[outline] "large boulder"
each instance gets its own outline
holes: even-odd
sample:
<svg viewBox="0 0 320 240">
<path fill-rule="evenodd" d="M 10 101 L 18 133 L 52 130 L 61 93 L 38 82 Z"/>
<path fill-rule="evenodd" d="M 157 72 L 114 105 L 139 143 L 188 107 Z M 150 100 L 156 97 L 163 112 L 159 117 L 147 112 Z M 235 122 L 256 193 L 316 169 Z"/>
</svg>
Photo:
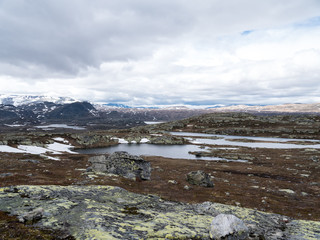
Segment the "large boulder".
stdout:
<svg viewBox="0 0 320 240">
<path fill-rule="evenodd" d="M 213 182 L 208 174 L 202 171 L 198 170 L 199 171 L 193 171 L 188 173 L 187 176 L 187 180 L 190 184 L 202 186 L 207 187 L 214 187 L 214 183 Z"/>
<path fill-rule="evenodd" d="M 106 155 L 91 157 L 88 161 L 92 163 L 91 167 L 94 172 L 98 172 L 115 174 L 120 175 L 127 178 L 134 179 L 150 180 L 151 172 L 151 166 L 150 162 L 146 161 L 139 156 L 131 155 L 129 153 L 122 151 L 113 153 L 108 157 L 104 156 Z"/>
<path fill-rule="evenodd" d="M 211 223 L 210 228 L 210 238 L 213 239 L 217 240 L 221 239 L 230 240 L 243 240 L 247 239 L 249 234 L 249 230 L 242 220 L 241 220 L 235 216 L 230 214 L 220 214 L 214 218 Z"/>
</svg>

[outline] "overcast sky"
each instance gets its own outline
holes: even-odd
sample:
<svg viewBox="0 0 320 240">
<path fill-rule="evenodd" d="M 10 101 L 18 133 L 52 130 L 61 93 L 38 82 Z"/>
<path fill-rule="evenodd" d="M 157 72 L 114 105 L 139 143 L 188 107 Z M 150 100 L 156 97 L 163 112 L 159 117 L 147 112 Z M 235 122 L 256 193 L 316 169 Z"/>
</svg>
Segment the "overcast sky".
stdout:
<svg viewBox="0 0 320 240">
<path fill-rule="evenodd" d="M 135 106 L 143 105 L 222 104 L 259 104 L 306 103 L 320 102 L 320 0 L 222 0 L 98 0 L 0 0 L 0 94 L 19 94 L 65 96 L 96 102 L 115 102 Z"/>
</svg>

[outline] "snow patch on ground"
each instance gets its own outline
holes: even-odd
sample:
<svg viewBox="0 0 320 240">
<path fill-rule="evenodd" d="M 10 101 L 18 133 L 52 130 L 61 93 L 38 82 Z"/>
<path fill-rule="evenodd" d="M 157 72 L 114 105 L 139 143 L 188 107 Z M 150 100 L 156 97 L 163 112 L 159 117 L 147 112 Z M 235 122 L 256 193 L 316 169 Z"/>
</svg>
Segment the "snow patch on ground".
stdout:
<svg viewBox="0 0 320 240">
<path fill-rule="evenodd" d="M 16 148 L 5 145 L 0 145 L 0 152 L 16 153 L 25 153 L 24 151 Z"/>
<path fill-rule="evenodd" d="M 58 152 L 50 151 L 49 149 L 41 147 L 35 146 L 24 145 L 20 145 L 19 144 L 18 149 L 25 151 L 25 153 L 34 154 L 43 154 L 49 152 L 49 151 L 54 154 L 62 154 Z"/>
<path fill-rule="evenodd" d="M 68 143 L 69 143 L 69 141 L 61 137 L 57 137 L 55 138 L 52 139 L 59 142 Z"/>
<path fill-rule="evenodd" d="M 190 143 L 195 144 L 202 144 L 204 143 L 194 140 L 196 139 L 186 137 L 184 138 L 190 142 Z"/>
<path fill-rule="evenodd" d="M 52 124 L 48 125 L 35 126 L 36 128 L 40 128 L 44 130 L 53 130 L 55 128 L 65 128 L 70 129 L 81 130 L 85 130 L 85 128 L 83 127 L 75 126 L 71 126 L 64 124 Z"/>
<path fill-rule="evenodd" d="M 24 126 L 26 125 L 16 124 L 4 124 L 5 126 L 12 127 L 19 127 Z"/>
<path fill-rule="evenodd" d="M 53 154 L 58 155 L 64 153 L 77 154 L 77 153 L 70 150 L 73 146 L 69 144 L 64 144 L 56 142 L 50 144 L 45 147 L 34 146 L 28 145 L 18 145 L 18 147 L 17 148 L 5 145 L 0 145 L 0 152 L 17 153 L 33 154 L 42 156 L 42 157 L 53 160 L 60 160 L 59 158 L 50 156 L 47 154 Z M 59 141 L 61 140 L 65 142 L 66 140 L 62 138 L 56 138 L 55 140 Z"/>
<path fill-rule="evenodd" d="M 61 152 L 76 153 L 74 152 L 69 149 L 73 146 L 69 145 L 68 145 L 60 143 L 54 142 L 53 144 L 49 144 L 47 148 L 48 149 L 59 153 L 60 154 Z"/>
<path fill-rule="evenodd" d="M 120 138 L 115 137 L 111 139 L 116 140 L 118 140 L 118 143 L 122 144 L 121 143 L 127 144 L 129 142 L 125 140 L 126 139 Z"/>
<path fill-rule="evenodd" d="M 146 138 L 142 138 L 140 141 L 140 143 L 145 143 L 150 142 L 150 140 Z"/>
</svg>

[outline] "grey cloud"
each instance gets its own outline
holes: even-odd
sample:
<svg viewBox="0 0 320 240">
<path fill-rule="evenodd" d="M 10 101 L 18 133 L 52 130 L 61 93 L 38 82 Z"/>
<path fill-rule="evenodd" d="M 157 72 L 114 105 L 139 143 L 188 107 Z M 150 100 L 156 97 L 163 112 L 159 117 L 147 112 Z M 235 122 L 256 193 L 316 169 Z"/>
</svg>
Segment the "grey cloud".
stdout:
<svg viewBox="0 0 320 240">
<path fill-rule="evenodd" d="M 185 18 L 177 13 L 174 4 L 167 3 L 163 4 L 156 3 L 150 4 L 150 1 L 133 1 L 118 1 L 77 1 L 73 0 L 67 1 L 56 0 L 38 1 L 0 1 L 0 61 L 23 67 L 29 64 L 33 64 L 51 70 L 74 74 L 79 70 L 88 66 L 98 67 L 104 61 L 124 60 L 139 58 L 151 53 L 154 47 L 169 38 L 176 36 L 189 24 L 190 19 Z"/>
<path fill-rule="evenodd" d="M 315 41 L 319 36 L 320 31 L 314 26 L 307 31 L 302 25 L 300 31 L 292 31 L 294 23 L 316 16 L 320 11 L 320 0 L 291 0 L 286 1 L 272 0 L 264 1 L 246 0 L 230 1 L 206 0 L 199 1 L 177 0 L 152 1 L 148 0 L 27 0 L 0 0 L 0 69 L 1 91 L 22 92 L 50 92 L 55 84 L 54 91 L 77 98 L 95 101 L 117 101 L 134 105 L 148 104 L 227 103 L 270 103 L 292 99 L 305 99 L 305 95 L 315 99 L 320 87 L 319 80 L 320 45 Z M 245 30 L 253 30 L 249 35 L 241 35 Z M 287 48 L 295 54 L 291 55 L 286 52 Z M 302 53 L 295 48 L 302 46 Z M 273 49 L 276 42 L 278 51 Z"/>
<path fill-rule="evenodd" d="M 111 61 L 125 61 L 129 59 L 140 59 L 151 55 L 159 46 L 179 42 L 191 42 L 199 38 L 202 42 L 211 41 L 206 37 L 236 31 L 244 31 L 248 25 L 253 28 L 269 24 L 273 22 L 272 18 L 285 22 L 293 19 L 300 10 L 299 17 L 307 17 L 319 9 L 319 2 L 311 0 L 306 1 L 298 0 L 293 0 L 284 5 L 274 0 L 265 2 L 244 0 L 238 1 L 184 1 L 180 0 L 174 1 L 165 0 L 161 1 L 138 0 L 134 1 L 124 0 L 115 1 L 99 0 L 88 1 L 82 0 L 48 0 L 44 1 L 30 0 L 1 0 L 0 5 L 0 62 L 18 66 L 28 71 L 28 66 L 33 65 L 45 76 L 55 76 L 56 72 L 69 75 L 73 75 L 89 67 L 98 67 L 102 62 Z M 259 21 L 254 20 L 260 15 Z M 7 69 L 1 69 L 3 73 Z"/>
</svg>

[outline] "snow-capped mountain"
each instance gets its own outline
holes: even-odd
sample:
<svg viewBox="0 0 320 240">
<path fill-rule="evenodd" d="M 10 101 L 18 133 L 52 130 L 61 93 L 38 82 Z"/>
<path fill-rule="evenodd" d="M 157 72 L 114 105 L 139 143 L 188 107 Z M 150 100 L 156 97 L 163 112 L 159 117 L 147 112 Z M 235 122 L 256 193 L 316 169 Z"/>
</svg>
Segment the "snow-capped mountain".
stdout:
<svg viewBox="0 0 320 240">
<path fill-rule="evenodd" d="M 32 103 L 36 103 L 51 102 L 57 104 L 66 104 L 75 102 L 78 101 L 69 97 L 58 97 L 39 95 L 40 96 L 30 95 L 12 95 L 0 94 L 0 104 L 9 105 L 19 106 Z"/>
</svg>

